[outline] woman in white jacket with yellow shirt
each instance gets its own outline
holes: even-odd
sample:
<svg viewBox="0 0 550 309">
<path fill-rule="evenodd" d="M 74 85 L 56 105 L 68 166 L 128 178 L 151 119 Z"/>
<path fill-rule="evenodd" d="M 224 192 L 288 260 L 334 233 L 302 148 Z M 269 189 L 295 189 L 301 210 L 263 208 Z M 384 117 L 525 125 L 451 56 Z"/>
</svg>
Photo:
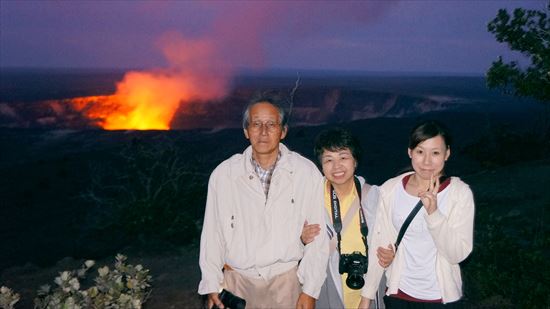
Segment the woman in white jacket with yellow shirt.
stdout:
<svg viewBox="0 0 550 309">
<path fill-rule="evenodd" d="M 362 293 L 360 308 L 368 308 L 369 301 L 375 297 L 381 279 L 385 272 L 387 283 L 387 290 L 383 300 L 387 308 L 461 308 L 460 299 L 462 295 L 462 283 L 459 263 L 471 253 L 473 244 L 474 201 L 472 193 L 468 185 L 456 177 L 440 179 L 445 163 L 451 152 L 451 138 L 447 129 L 440 123 L 433 121 L 426 121 L 414 127 L 410 135 L 408 153 L 411 160 L 413 171 L 388 180 L 380 188 L 379 203 L 369 251 L 369 265 Z M 400 229 L 411 211 L 420 200 L 423 206 L 408 226 L 396 251 L 393 262 L 386 269 L 378 262 L 377 255 L 388 250 L 388 245 L 392 250 Z"/>
<path fill-rule="evenodd" d="M 317 301 L 316 308 L 325 309 L 357 308 L 361 300 L 361 284 L 363 272 L 352 277 L 349 285 L 347 281 L 350 272 L 355 273 L 353 269 L 358 270 L 363 268 L 353 268 L 351 261 L 356 261 L 356 257 L 364 259 L 353 252 L 359 252 L 364 258 L 368 241 L 363 236 L 361 229 L 360 211 L 362 211 L 363 219 L 363 227 L 370 229 L 373 227 L 378 199 L 378 187 L 366 184 L 363 178 L 355 175 L 355 171 L 362 154 L 361 147 L 358 141 L 349 131 L 339 128 L 331 128 L 320 133 L 316 139 L 314 151 L 325 177 L 324 197 L 326 213 L 326 226 L 330 241 L 330 256 L 327 271 L 327 278 Z M 304 243 L 310 242 L 319 230 L 319 225 L 309 225 L 303 228 L 302 239 Z M 336 206 L 339 210 L 337 212 L 341 222 L 341 229 L 339 232 L 335 224 L 333 211 Z M 341 255 L 347 255 L 348 267 L 344 266 L 345 273 L 340 274 Z M 381 256 L 381 263 L 388 266 L 391 261 L 392 255 Z M 379 308 L 380 303 L 377 298 L 374 303 L 375 308 Z M 342 241 L 338 242 L 338 232 Z M 367 262 L 363 263 L 366 271 Z"/>
</svg>

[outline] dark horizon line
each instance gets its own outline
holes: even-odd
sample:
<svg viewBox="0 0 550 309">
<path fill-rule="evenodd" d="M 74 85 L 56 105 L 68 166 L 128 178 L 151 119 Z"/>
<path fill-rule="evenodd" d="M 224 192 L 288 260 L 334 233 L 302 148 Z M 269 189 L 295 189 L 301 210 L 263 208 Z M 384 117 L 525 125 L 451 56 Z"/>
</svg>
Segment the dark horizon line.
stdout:
<svg viewBox="0 0 550 309">
<path fill-rule="evenodd" d="M 431 71 L 379 71 L 375 70 L 323 69 L 309 69 L 287 68 L 253 69 L 247 68 L 239 68 L 235 71 L 237 76 L 258 75 L 273 75 L 277 76 L 288 75 L 314 76 L 315 77 L 324 75 L 325 76 L 344 75 L 348 76 L 399 77 L 427 77 L 432 76 L 441 77 L 445 76 L 460 77 L 485 77 L 485 73 L 475 72 L 453 72 Z M 154 70 L 154 68 L 141 68 L 137 67 L 129 68 L 97 67 L 36 67 L 14 66 L 0 66 L 0 71 L 15 73 L 26 72 L 38 72 L 42 73 L 46 72 L 57 73 L 124 73 L 128 71 L 147 71 Z"/>
</svg>

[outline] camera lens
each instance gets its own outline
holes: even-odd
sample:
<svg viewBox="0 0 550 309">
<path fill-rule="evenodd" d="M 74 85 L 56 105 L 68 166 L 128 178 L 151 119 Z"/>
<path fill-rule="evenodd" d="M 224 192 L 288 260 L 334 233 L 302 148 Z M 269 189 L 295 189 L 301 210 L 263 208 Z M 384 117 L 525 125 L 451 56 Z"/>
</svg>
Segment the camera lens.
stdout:
<svg viewBox="0 0 550 309">
<path fill-rule="evenodd" d="M 357 290 L 362 288 L 364 284 L 364 280 L 362 276 L 361 275 L 349 274 L 346 280 L 346 282 L 347 286 L 352 289 Z"/>
</svg>

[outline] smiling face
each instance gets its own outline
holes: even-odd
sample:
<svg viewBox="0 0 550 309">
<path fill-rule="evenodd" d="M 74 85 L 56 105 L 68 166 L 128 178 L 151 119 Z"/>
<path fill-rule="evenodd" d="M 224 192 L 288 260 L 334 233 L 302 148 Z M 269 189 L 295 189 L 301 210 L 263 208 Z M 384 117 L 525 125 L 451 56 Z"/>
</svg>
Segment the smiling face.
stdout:
<svg viewBox="0 0 550 309">
<path fill-rule="evenodd" d="M 321 156 L 321 161 L 323 173 L 329 182 L 335 187 L 342 186 L 346 186 L 353 182 L 353 178 L 356 166 L 356 161 L 348 148 L 344 148 L 344 149 L 333 151 L 325 149 Z"/>
<path fill-rule="evenodd" d="M 420 143 L 413 149 L 408 148 L 408 154 L 411 159 L 411 163 L 416 175 L 420 177 L 423 180 L 429 181 L 431 176 L 439 176 L 444 168 L 445 162 L 450 157 L 450 148 L 445 143 L 444 139 L 439 134 L 437 136 L 427 139 Z"/>
<path fill-rule="evenodd" d="M 276 157 L 278 155 L 279 143 L 286 136 L 287 130 L 286 126 L 282 126 L 279 112 L 277 108 L 271 104 L 266 102 L 261 102 L 251 106 L 249 110 L 249 124 L 244 130 L 245 137 L 249 140 L 253 150 L 253 154 L 254 158 L 258 158 L 258 156 Z"/>
</svg>

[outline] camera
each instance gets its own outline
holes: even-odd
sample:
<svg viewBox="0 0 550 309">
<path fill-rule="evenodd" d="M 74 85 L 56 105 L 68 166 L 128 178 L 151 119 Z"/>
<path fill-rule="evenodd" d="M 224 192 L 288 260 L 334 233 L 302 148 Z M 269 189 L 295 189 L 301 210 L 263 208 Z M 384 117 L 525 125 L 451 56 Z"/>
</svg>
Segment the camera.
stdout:
<svg viewBox="0 0 550 309">
<path fill-rule="evenodd" d="M 245 309 L 246 303 L 244 299 L 239 297 L 224 289 L 219 293 L 219 298 L 220 300 L 223 304 L 225 308 L 236 309 Z M 213 309 L 217 309 L 219 308 L 215 305 L 211 308 Z"/>
<path fill-rule="evenodd" d="M 360 253 L 359 251 L 355 251 L 350 254 L 341 254 L 339 264 L 339 274 L 348 273 L 346 283 L 349 288 L 357 290 L 363 288 L 364 282 L 363 275 L 367 272 L 368 264 L 368 258 Z"/>
</svg>

